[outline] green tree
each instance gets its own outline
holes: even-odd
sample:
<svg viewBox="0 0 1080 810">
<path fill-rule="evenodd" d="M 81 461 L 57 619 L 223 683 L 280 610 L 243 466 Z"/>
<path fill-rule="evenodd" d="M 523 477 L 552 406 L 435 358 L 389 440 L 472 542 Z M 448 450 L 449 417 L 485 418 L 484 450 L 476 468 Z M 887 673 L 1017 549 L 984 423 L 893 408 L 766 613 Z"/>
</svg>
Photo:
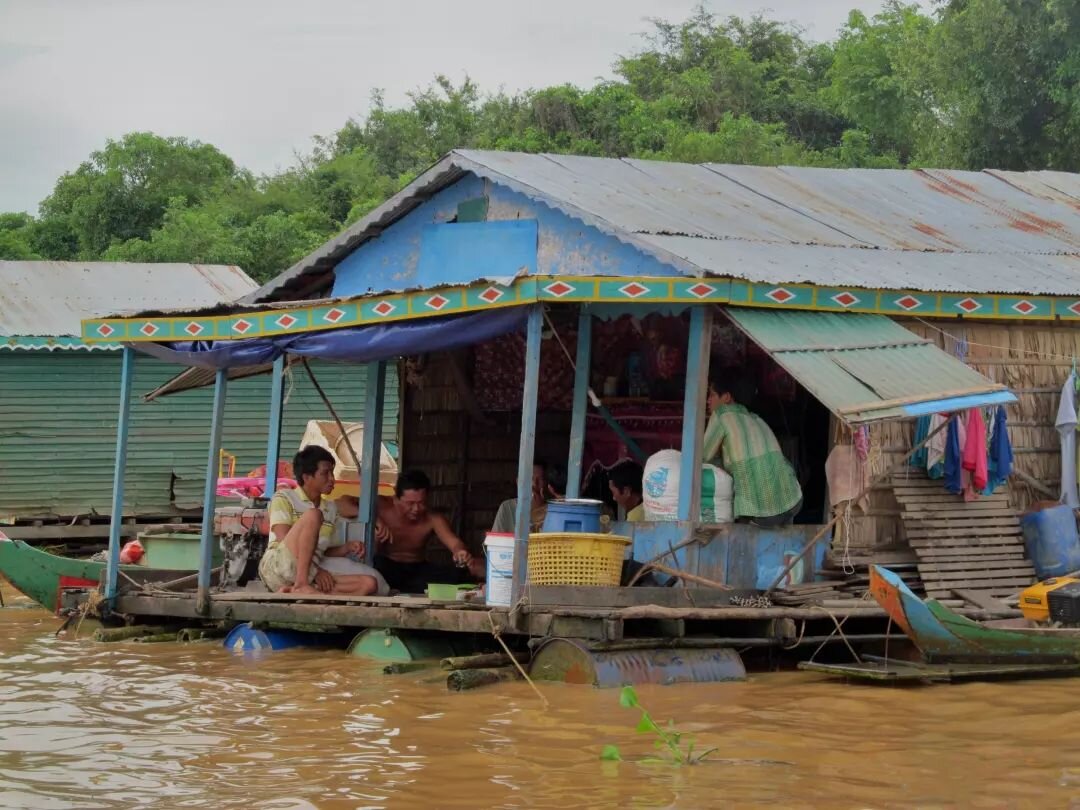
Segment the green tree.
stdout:
<svg viewBox="0 0 1080 810">
<path fill-rule="evenodd" d="M 904 5 L 893 0 L 880 13 L 869 20 L 861 11 L 852 11 L 836 43 L 833 60 L 828 72 L 830 83 L 825 95 L 842 115 L 851 120 L 884 150 L 894 150 L 906 161 L 919 149 L 919 134 L 925 126 L 935 127 L 938 123 L 932 118 L 930 100 L 931 89 L 926 80 L 927 41 L 935 23 L 915 5 Z"/>
<path fill-rule="evenodd" d="M 60 177 L 52 194 L 41 204 L 42 221 L 61 221 L 73 238 L 80 256 L 87 258 L 99 256 L 115 243 L 148 238 L 153 230 L 161 226 L 171 200 L 178 198 L 190 206 L 220 195 L 237 173 L 231 159 L 212 146 L 183 138 L 164 138 L 148 133 L 131 133 L 116 141 L 108 141 L 104 149 L 95 152 L 73 172 Z"/>
</svg>

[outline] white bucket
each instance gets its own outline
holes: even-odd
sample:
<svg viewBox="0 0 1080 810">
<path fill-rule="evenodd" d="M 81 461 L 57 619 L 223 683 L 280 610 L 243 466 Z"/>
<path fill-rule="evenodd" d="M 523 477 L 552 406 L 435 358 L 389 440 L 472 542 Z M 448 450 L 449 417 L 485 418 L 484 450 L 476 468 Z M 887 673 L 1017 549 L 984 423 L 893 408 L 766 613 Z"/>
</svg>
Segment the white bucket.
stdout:
<svg viewBox="0 0 1080 810">
<path fill-rule="evenodd" d="M 497 533 L 488 532 L 484 541 L 486 560 L 486 574 L 485 597 L 487 604 L 510 607 L 511 603 L 515 538 L 513 534 Z"/>
</svg>

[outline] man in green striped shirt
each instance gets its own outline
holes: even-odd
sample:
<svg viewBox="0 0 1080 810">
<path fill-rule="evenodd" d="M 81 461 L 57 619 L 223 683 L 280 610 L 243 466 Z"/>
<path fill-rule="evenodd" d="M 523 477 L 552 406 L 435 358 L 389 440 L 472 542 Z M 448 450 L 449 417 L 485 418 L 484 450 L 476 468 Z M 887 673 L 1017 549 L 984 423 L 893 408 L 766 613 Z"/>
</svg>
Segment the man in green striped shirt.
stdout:
<svg viewBox="0 0 1080 810">
<path fill-rule="evenodd" d="M 761 418 L 747 409 L 744 404 L 749 398 L 749 387 L 741 380 L 727 381 L 713 377 L 711 381 L 707 403 L 710 415 L 705 434 L 703 459 L 714 463 L 718 461 L 734 480 L 734 515 L 738 520 L 766 527 L 790 525 L 802 506 L 802 493 L 796 476 L 771 429 Z"/>
</svg>

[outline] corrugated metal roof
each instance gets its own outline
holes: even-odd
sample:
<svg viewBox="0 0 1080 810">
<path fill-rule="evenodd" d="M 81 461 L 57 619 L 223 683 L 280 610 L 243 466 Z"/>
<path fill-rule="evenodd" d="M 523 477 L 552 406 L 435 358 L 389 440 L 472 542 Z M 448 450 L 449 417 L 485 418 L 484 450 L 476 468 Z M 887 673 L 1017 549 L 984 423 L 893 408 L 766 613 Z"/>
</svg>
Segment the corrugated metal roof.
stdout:
<svg viewBox="0 0 1080 810">
<path fill-rule="evenodd" d="M 728 276 L 766 283 L 796 283 L 951 292 L 1080 295 L 1080 176 L 1058 172 L 961 172 L 930 170 L 900 170 L 779 168 L 461 150 L 451 153 L 388 202 L 249 297 L 250 302 L 287 297 L 320 274 L 327 274 L 345 255 L 468 171 L 531 197 L 633 245 L 689 275 Z"/>
<path fill-rule="evenodd" d="M 82 319 L 123 312 L 131 314 L 152 308 L 205 307 L 230 302 L 253 291 L 258 285 L 239 268 L 234 266 L 168 263 L 53 262 L 49 261 L 0 261 L 0 336 L 80 336 Z"/>
<path fill-rule="evenodd" d="M 982 395 L 1007 393 L 1004 386 L 990 381 L 958 360 L 885 316 L 875 315 L 731 308 L 726 311 L 733 321 L 818 399 L 844 421 L 854 423 L 903 418 L 909 414 L 905 407 L 922 403 Z"/>
</svg>

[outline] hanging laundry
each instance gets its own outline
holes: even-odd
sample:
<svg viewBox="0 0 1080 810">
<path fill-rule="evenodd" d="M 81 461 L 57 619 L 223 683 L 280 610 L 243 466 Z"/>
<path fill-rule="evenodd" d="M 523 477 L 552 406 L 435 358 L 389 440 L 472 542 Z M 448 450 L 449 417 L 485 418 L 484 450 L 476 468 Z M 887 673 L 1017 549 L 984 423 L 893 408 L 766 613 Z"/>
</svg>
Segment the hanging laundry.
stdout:
<svg viewBox="0 0 1080 810">
<path fill-rule="evenodd" d="M 1010 438 L 1008 434 L 1005 407 L 1000 405 L 994 414 L 993 425 L 988 456 L 988 483 L 982 494 L 991 495 L 1011 474 L 1014 459 Z"/>
<path fill-rule="evenodd" d="M 1061 456 L 1061 501 L 1075 509 L 1080 507 L 1080 492 L 1078 492 L 1077 469 L 1077 438 L 1076 383 L 1077 375 L 1073 371 L 1068 377 L 1062 389 L 1055 425 L 1059 433 Z"/>
<path fill-rule="evenodd" d="M 870 446 L 870 436 L 868 427 L 864 425 L 857 428 L 853 434 L 853 442 L 859 461 L 866 462 L 869 456 Z"/>
<path fill-rule="evenodd" d="M 926 467 L 928 476 L 932 479 L 941 479 L 944 474 L 944 466 L 947 437 L 947 430 L 941 429 L 948 417 L 941 414 L 935 414 L 930 417 L 928 434 L 932 434 L 927 446 L 927 458 Z"/>
<path fill-rule="evenodd" d="M 962 459 L 960 441 L 961 430 L 958 419 L 952 419 L 946 430 L 946 443 L 943 467 L 943 471 L 946 490 L 954 494 L 961 494 L 964 488 L 962 472 Z"/>
<path fill-rule="evenodd" d="M 980 408 L 974 408 L 968 414 L 966 430 L 966 439 L 964 448 L 962 465 L 963 469 L 971 473 L 972 496 L 974 497 L 988 485 L 988 457 L 987 438 L 985 421 Z"/>
<path fill-rule="evenodd" d="M 825 467 L 830 503 L 832 507 L 851 500 L 860 495 L 860 499 L 854 503 L 866 513 L 869 509 L 869 491 L 871 480 L 869 465 L 859 460 L 854 445 L 840 444 L 833 447 L 827 459 Z"/>
<path fill-rule="evenodd" d="M 927 447 L 924 443 L 928 435 L 930 423 L 930 416 L 920 416 L 916 421 L 913 447 L 919 447 L 911 456 L 908 465 L 922 469 L 927 469 L 928 451 Z M 920 443 L 924 445 L 919 448 Z"/>
</svg>

